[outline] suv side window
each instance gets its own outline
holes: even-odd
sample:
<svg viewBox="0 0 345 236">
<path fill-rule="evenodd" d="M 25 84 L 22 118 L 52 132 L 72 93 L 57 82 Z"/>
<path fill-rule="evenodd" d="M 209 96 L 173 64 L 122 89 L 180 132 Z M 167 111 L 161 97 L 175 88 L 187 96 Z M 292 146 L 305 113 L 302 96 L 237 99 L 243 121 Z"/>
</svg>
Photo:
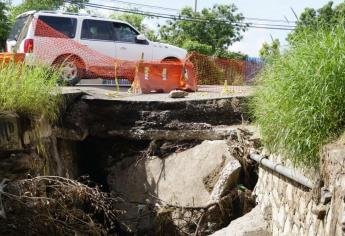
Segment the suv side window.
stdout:
<svg viewBox="0 0 345 236">
<path fill-rule="evenodd" d="M 60 35 L 53 31 L 54 29 L 55 30 L 61 33 L 69 38 L 74 38 L 76 33 L 77 19 L 73 18 L 65 17 L 43 16 L 42 15 L 38 17 L 38 19 L 53 29 L 53 30 L 49 30 L 49 28 L 41 24 L 37 24 L 36 30 L 35 33 L 36 36 L 49 37 L 58 37 L 60 38 L 64 36 Z"/>
<path fill-rule="evenodd" d="M 82 26 L 81 39 L 103 40 L 113 40 L 113 35 L 112 22 L 106 21 L 94 20 L 90 20 L 86 19 L 85 21 L 84 19 Z"/>
<path fill-rule="evenodd" d="M 127 42 L 132 43 L 136 43 L 136 38 L 138 34 L 135 30 L 128 25 L 127 24 L 119 23 L 115 23 L 117 22 L 113 23 L 113 24 L 115 36 L 115 41 Z"/>
</svg>

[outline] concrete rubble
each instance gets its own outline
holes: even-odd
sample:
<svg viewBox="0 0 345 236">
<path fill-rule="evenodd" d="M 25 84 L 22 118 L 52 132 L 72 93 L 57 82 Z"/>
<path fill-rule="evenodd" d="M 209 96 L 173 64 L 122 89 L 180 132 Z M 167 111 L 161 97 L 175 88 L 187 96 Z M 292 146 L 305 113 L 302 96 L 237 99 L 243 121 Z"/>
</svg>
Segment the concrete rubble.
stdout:
<svg viewBox="0 0 345 236">
<path fill-rule="evenodd" d="M 272 235 L 270 230 L 270 226 L 271 222 L 270 215 L 265 216 L 259 207 L 255 207 L 255 208 L 245 215 L 231 222 L 230 225 L 212 234 L 212 236 L 230 236 L 228 235 L 235 236 L 267 236 Z"/>
<path fill-rule="evenodd" d="M 200 218 L 200 215 L 204 214 L 204 219 L 208 217 L 213 218 L 214 227 L 220 227 L 222 217 L 214 218 L 211 214 L 217 214 L 219 210 L 212 206 L 219 204 L 224 197 L 239 184 L 241 166 L 238 160 L 233 157 L 229 151 L 226 140 L 216 140 L 214 141 L 204 141 L 200 144 L 185 151 L 178 153 L 174 153 L 164 158 L 160 158 L 156 156 L 151 156 L 141 160 L 133 161 L 126 159 L 116 164 L 109 172 L 108 181 L 109 187 L 113 193 L 118 193 L 124 199 L 125 203 L 121 206 L 128 211 L 125 217 L 132 219 L 137 219 L 133 225 L 139 227 L 139 230 L 149 230 L 154 220 L 150 214 L 150 210 L 148 206 L 157 206 L 170 208 L 170 213 L 175 216 L 187 213 L 180 209 L 187 208 L 196 209 L 200 211 L 195 214 L 195 219 Z M 181 218 L 174 221 L 175 226 L 182 227 L 188 227 L 181 223 Z M 204 209 L 208 213 L 199 212 Z M 234 194 L 235 198 L 239 196 Z M 146 217 L 144 213 L 146 210 Z"/>
<path fill-rule="evenodd" d="M 170 92 L 169 95 L 170 98 L 183 98 L 187 96 L 188 96 L 188 92 L 183 91 L 179 90 L 174 90 Z"/>
</svg>

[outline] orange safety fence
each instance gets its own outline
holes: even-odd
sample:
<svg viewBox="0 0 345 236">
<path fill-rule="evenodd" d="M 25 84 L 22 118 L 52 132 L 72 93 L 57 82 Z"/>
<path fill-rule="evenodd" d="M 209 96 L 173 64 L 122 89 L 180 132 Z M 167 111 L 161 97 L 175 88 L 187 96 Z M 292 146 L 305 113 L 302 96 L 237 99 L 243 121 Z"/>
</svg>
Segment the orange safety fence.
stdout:
<svg viewBox="0 0 345 236">
<path fill-rule="evenodd" d="M 92 45 L 86 45 L 73 39 L 61 32 L 54 29 L 42 21 L 36 19 L 33 23 L 34 25 L 35 37 L 30 48 L 26 48 L 30 52 L 27 56 L 27 60 L 32 63 L 42 63 L 58 67 L 67 61 L 73 61 L 78 68 L 78 72 L 84 78 L 90 79 L 95 78 L 100 78 L 108 80 L 126 79 L 132 82 L 132 87 L 134 91 L 141 91 L 142 93 L 159 92 L 168 92 L 174 89 L 182 89 L 190 91 L 197 91 L 199 87 L 204 85 L 217 86 L 221 91 L 223 84 L 234 85 L 240 85 L 248 82 L 248 64 L 252 70 L 251 75 L 260 70 L 260 66 L 256 69 L 250 64 L 243 60 L 234 60 L 224 59 L 202 55 L 197 53 L 191 53 L 183 60 L 179 61 L 175 60 L 167 61 L 155 61 L 148 59 L 143 55 L 136 60 L 121 60 L 117 58 L 109 51 L 104 51 L 100 52 L 92 49 Z M 23 54 L 17 54 L 20 61 L 24 58 Z"/>
<path fill-rule="evenodd" d="M 21 53 L 0 53 L 0 65 L 5 65 L 11 62 L 18 63 L 23 62 L 25 58 L 25 54 Z"/>
</svg>

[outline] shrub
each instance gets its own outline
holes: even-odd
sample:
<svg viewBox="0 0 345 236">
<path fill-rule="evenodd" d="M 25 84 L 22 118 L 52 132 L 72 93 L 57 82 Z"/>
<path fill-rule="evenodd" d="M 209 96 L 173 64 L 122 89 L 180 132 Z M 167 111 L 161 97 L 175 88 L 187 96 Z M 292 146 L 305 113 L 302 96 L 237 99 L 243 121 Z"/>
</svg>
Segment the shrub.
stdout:
<svg viewBox="0 0 345 236">
<path fill-rule="evenodd" d="M 8 64 L 2 64 L 0 70 L 0 111 L 13 111 L 30 116 L 39 117 L 43 115 L 50 120 L 55 120 L 57 117 L 59 109 L 59 104 L 61 97 L 59 94 L 59 89 L 57 85 L 57 81 L 59 77 L 59 73 L 56 71 L 52 71 L 49 67 L 39 66 L 31 67 L 24 64 L 18 64 L 10 63 Z"/>
<path fill-rule="evenodd" d="M 320 30 L 316 32 L 305 31 L 303 36 L 293 43 L 290 49 L 281 56 L 274 59 L 271 65 L 267 66 L 260 76 L 258 88 L 253 100 L 252 106 L 257 124 L 259 125 L 263 141 L 269 150 L 292 160 L 294 164 L 308 166 L 316 166 L 319 162 L 319 151 L 321 146 L 341 133 L 345 123 L 345 33 L 343 28 L 339 26 L 330 31 Z"/>
</svg>

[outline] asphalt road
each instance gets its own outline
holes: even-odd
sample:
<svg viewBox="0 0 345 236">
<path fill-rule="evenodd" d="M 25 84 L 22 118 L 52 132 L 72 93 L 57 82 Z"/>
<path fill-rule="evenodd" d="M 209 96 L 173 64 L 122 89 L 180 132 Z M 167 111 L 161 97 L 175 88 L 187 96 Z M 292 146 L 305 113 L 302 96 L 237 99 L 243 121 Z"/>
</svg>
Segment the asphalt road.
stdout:
<svg viewBox="0 0 345 236">
<path fill-rule="evenodd" d="M 187 97 L 181 99 L 177 99 L 169 98 L 169 94 L 165 93 L 137 94 L 135 94 L 129 91 L 130 87 L 128 86 L 121 86 L 118 92 L 115 85 L 106 85 L 102 84 L 102 80 L 85 80 L 76 86 L 70 87 L 63 87 L 62 92 L 66 94 L 69 93 L 78 93 L 83 92 L 87 98 L 91 99 L 114 100 L 146 101 L 164 101 L 168 102 L 188 100 L 199 100 L 221 98 L 227 97 L 242 96 L 249 96 L 252 92 L 254 88 L 253 86 L 228 86 L 226 90 L 223 86 L 219 86 L 201 85 L 197 92 L 190 92 Z"/>
</svg>

